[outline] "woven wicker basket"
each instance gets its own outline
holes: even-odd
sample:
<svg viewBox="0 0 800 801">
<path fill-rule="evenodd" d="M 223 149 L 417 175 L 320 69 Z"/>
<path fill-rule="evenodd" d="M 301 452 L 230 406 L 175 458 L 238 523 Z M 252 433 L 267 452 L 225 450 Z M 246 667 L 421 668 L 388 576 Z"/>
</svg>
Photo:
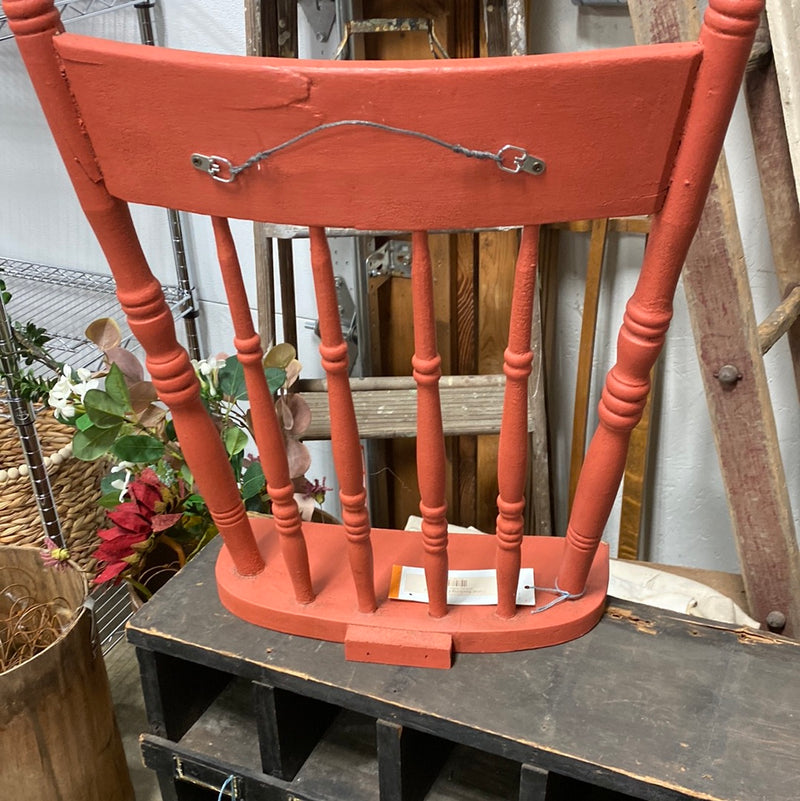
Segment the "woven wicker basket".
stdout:
<svg viewBox="0 0 800 801">
<path fill-rule="evenodd" d="M 72 559 L 93 578 L 97 566 L 91 555 L 99 543 L 95 532 L 103 525 L 105 511 L 97 503 L 100 496 L 100 482 L 108 467 L 104 460 L 89 463 L 73 458 L 71 443 L 74 430 L 58 422 L 49 409 L 37 410 L 36 425 L 63 532 Z M 0 405 L 0 545 L 42 545 L 44 533 L 18 434 L 7 412 L 7 407 Z"/>
</svg>

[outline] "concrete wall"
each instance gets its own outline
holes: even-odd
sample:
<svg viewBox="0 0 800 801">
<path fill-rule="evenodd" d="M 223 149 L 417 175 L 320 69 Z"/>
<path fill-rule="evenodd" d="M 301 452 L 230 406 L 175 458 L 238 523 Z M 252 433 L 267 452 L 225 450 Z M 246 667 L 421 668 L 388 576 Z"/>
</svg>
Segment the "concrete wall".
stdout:
<svg viewBox="0 0 800 801">
<path fill-rule="evenodd" d="M 679 289 L 674 320 L 662 363 L 647 517 L 647 556 L 656 561 L 735 571 L 738 565 L 683 294 Z M 105 262 L 78 208 L 12 41 L 0 42 L 0 174 L 0 255 L 104 273 Z M 553 448 L 558 507 L 563 511 L 568 462 L 574 377 L 588 237 L 581 235 L 563 236 L 558 329 L 557 389 L 551 405 L 558 429 Z M 763 318 L 778 300 L 746 117 L 740 106 L 726 144 L 758 318 Z M 533 53 L 620 46 L 632 43 L 631 27 L 625 11 L 601 11 L 579 8 L 562 0 L 541 0 L 533 5 L 530 44 Z M 242 54 L 245 45 L 242 6 L 238 0 L 184 0 L 157 4 L 158 40 L 171 47 Z M 214 265 L 210 229 L 206 221 L 185 216 L 188 250 L 201 304 L 201 341 L 205 353 L 230 352 L 230 327 L 223 312 L 221 284 Z M 785 341 L 768 354 L 767 365 L 795 514 L 800 508 L 800 417 Z M 623 301 L 632 288 L 643 245 L 637 236 L 615 237 L 609 245 L 598 335 L 598 354 L 615 341 Z M 163 210 L 135 209 L 136 222 L 153 268 L 166 283 L 173 279 L 172 257 Z M 132 8 L 73 24 L 72 30 L 137 42 L 138 29 Z M 319 375 L 313 335 L 304 325 L 315 317 L 313 305 L 302 302 L 298 324 L 305 377 Z M 253 248 L 250 224 L 236 224 L 235 233 L 246 268 Z M 298 298 L 311 298 L 303 249 L 297 248 Z M 320 446 L 314 452 L 313 475 L 333 477 L 330 459 Z M 301 53 L 328 56 L 330 47 L 322 48 L 304 30 Z M 618 517 L 616 511 L 608 525 L 607 539 L 615 546 Z M 598 357 L 594 371 L 601 376 L 609 364 Z M 559 530 L 565 527 L 565 513 L 559 511 Z"/>
</svg>

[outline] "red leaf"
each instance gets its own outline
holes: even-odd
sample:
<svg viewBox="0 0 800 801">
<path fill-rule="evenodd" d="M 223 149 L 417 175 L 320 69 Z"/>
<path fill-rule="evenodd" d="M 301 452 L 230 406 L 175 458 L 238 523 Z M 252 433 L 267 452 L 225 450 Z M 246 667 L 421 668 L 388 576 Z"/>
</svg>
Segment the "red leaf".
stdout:
<svg viewBox="0 0 800 801">
<path fill-rule="evenodd" d="M 160 490 L 151 483 L 147 483 L 138 479 L 129 484 L 128 489 L 129 495 L 135 499 L 140 505 L 139 512 L 144 515 L 148 511 L 150 517 L 155 511 L 155 505 L 163 500 Z"/>
<path fill-rule="evenodd" d="M 116 537 L 105 539 L 92 555 L 103 562 L 111 562 L 132 555 L 134 552 L 133 546 L 148 539 L 148 536 L 143 536 L 136 534 L 123 533 Z"/>
<path fill-rule="evenodd" d="M 154 533 L 158 533 L 167 530 L 177 523 L 182 517 L 182 513 L 173 513 L 169 514 L 157 514 L 152 520 L 152 529 Z"/>
<path fill-rule="evenodd" d="M 151 514 L 145 517 L 141 512 L 140 505 L 136 502 L 127 502 L 119 505 L 114 511 L 108 513 L 109 519 L 120 529 L 127 533 L 132 533 L 149 535 L 152 530 L 151 522 Z"/>
<path fill-rule="evenodd" d="M 119 580 L 119 575 L 128 565 L 124 562 L 115 562 L 117 563 L 108 564 L 98 576 L 94 580 L 94 584 L 100 584 L 115 579 Z"/>
</svg>

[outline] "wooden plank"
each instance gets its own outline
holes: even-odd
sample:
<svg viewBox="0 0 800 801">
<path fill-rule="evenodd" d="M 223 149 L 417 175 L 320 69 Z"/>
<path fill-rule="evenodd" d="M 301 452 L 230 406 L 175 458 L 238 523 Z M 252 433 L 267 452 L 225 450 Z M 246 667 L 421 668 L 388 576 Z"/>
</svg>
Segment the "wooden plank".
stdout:
<svg viewBox="0 0 800 801">
<path fill-rule="evenodd" d="M 793 168 L 796 194 L 800 196 L 800 102 L 800 54 L 797 47 L 797 33 L 800 28 L 800 8 L 794 0 L 767 0 L 767 13 L 784 113 L 786 131 Z"/>
<path fill-rule="evenodd" d="M 700 225 L 685 263 L 684 284 L 707 398 L 745 584 L 753 615 L 763 623 L 770 612 L 779 611 L 787 616 L 786 634 L 800 631 L 800 561 L 791 510 L 760 347 L 728 173 L 723 156 L 718 165 Z M 690 39 L 700 20 L 695 3 L 653 3 L 634 0 L 629 3 L 637 42 Z M 742 378 L 729 385 L 718 380 L 720 368 L 731 364 Z"/>
<path fill-rule="evenodd" d="M 252 56 L 297 58 L 297 3 L 290 0 L 247 0 L 245 7 L 246 53 Z M 256 303 L 258 322 L 258 329 L 265 351 L 277 341 L 275 321 L 276 313 L 273 261 L 273 241 L 266 234 L 264 223 L 255 222 L 253 226 L 256 276 Z M 282 304 L 283 340 L 297 347 L 296 306 L 295 299 L 292 248 L 291 242 L 278 240 L 278 262 L 280 289 Z"/>
<path fill-rule="evenodd" d="M 235 684 L 229 688 L 230 708 L 244 708 L 251 719 L 255 715 L 258 733 L 261 767 L 264 772 L 287 780 L 293 779 L 312 751 L 339 710 L 330 704 L 276 688 L 260 682 L 253 682 L 251 687 L 246 687 L 247 693 L 238 693 Z M 215 736 L 223 740 L 228 738 L 212 732 L 209 739 Z M 240 732 L 246 727 L 238 726 Z"/>
<path fill-rule="evenodd" d="M 768 316 L 758 327 L 758 338 L 762 354 L 768 352 L 775 343 L 794 326 L 800 314 L 800 285 L 796 285 L 784 299 Z"/>
<path fill-rule="evenodd" d="M 745 96 L 747 103 L 766 216 L 779 290 L 784 297 L 800 284 L 800 207 L 793 177 L 791 160 L 774 62 L 768 51 L 750 63 L 745 78 Z M 796 322 L 788 331 L 788 341 L 798 394 L 800 398 L 800 323 Z"/>
<path fill-rule="evenodd" d="M 256 294 L 257 329 L 265 351 L 276 343 L 275 318 L 275 302 L 272 243 L 266 233 L 264 223 L 253 223 Z M 266 55 L 261 17 L 262 0 L 245 0 L 244 8 L 245 20 L 246 46 L 245 51 L 247 55 L 256 56 Z"/>
<path fill-rule="evenodd" d="M 518 231 L 479 233 L 479 271 L 478 372 L 485 375 L 503 373 L 503 354 L 508 338 L 510 315 L 510 299 L 512 294 L 515 264 L 518 247 Z M 497 437 L 492 434 L 478 437 L 477 460 L 477 514 L 474 525 L 483 531 L 493 532 L 497 513 L 496 502 L 498 493 L 497 474 Z"/>
<path fill-rule="evenodd" d="M 568 504 L 571 510 L 586 449 L 589 398 L 590 394 L 600 285 L 607 241 L 608 227 L 608 219 L 599 219 L 592 222 L 586 277 L 579 346 L 571 446 Z"/>
<path fill-rule="evenodd" d="M 631 434 L 623 479 L 617 558 L 624 559 L 638 559 L 640 551 L 640 539 L 644 507 L 645 481 L 647 473 L 648 455 L 650 440 L 650 425 L 653 407 L 654 381 L 658 370 L 652 370 L 651 375 L 651 387 L 641 419 Z"/>
<path fill-rule="evenodd" d="M 473 233 L 457 234 L 456 320 L 455 321 L 457 350 L 456 362 L 458 374 L 477 374 L 477 312 L 478 274 L 477 235 Z M 457 470 L 456 491 L 452 516 L 453 520 L 462 523 L 476 520 L 477 508 L 477 439 L 473 436 L 460 436 L 457 441 L 457 453 L 455 470 Z"/>
</svg>

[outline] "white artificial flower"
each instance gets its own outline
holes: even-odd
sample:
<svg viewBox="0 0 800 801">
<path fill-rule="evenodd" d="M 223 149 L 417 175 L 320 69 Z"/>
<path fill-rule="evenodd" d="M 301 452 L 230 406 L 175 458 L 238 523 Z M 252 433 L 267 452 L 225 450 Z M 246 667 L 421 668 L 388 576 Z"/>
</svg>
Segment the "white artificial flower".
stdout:
<svg viewBox="0 0 800 801">
<path fill-rule="evenodd" d="M 72 390 L 79 398 L 82 403 L 85 396 L 89 390 L 98 388 L 100 383 L 98 379 L 88 379 L 72 385 Z"/>
<path fill-rule="evenodd" d="M 211 356 L 209 359 L 192 360 L 193 368 L 200 379 L 203 386 L 208 388 L 209 394 L 213 397 L 217 395 L 217 382 L 219 369 L 224 365 L 224 361 Z M 206 377 L 207 381 L 203 380 Z"/>
<path fill-rule="evenodd" d="M 75 407 L 71 404 L 68 403 L 66 399 L 62 400 L 58 400 L 55 402 L 49 399 L 50 406 L 54 408 L 54 413 L 55 417 L 60 418 L 65 421 L 66 421 L 74 417 L 76 413 Z"/>
<path fill-rule="evenodd" d="M 128 469 L 134 465 L 130 462 L 122 461 L 111 468 L 110 472 L 113 473 L 124 471 L 123 477 L 110 482 L 111 487 L 120 491 L 119 494 L 119 502 L 123 502 L 126 495 L 133 473 Z"/>
</svg>

